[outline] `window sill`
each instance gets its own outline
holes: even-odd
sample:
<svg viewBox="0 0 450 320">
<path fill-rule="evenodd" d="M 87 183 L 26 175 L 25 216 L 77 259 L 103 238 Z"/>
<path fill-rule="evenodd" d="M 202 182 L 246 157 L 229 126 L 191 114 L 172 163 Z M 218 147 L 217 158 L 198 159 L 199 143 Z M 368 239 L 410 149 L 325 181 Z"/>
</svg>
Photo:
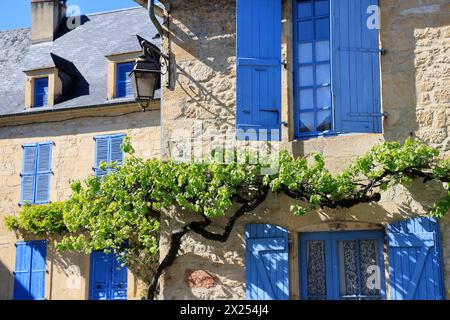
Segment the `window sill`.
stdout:
<svg viewBox="0 0 450 320">
<path fill-rule="evenodd" d="M 130 97 L 118 97 L 108 100 L 109 101 L 116 102 L 114 103 L 119 102 L 134 102 L 138 100 L 134 99 L 136 98 L 132 96 Z"/>
<path fill-rule="evenodd" d="M 382 133 L 342 133 L 332 132 L 328 132 L 326 133 L 314 134 L 302 136 L 298 136 L 294 138 L 291 142 L 308 141 L 308 140 L 321 139 L 333 137 L 342 137 L 353 136 L 374 135 L 382 135 Z"/>
</svg>

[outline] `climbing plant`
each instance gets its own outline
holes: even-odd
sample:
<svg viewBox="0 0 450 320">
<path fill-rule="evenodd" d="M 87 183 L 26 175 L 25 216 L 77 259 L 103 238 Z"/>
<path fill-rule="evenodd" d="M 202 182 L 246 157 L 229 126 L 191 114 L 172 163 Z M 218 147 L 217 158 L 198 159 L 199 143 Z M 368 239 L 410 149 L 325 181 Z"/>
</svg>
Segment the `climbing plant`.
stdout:
<svg viewBox="0 0 450 320">
<path fill-rule="evenodd" d="M 149 283 L 148 298 L 153 300 L 159 279 L 164 270 L 174 262 L 181 246 L 183 236 L 191 232 L 197 233 L 207 240 L 226 242 L 236 222 L 243 215 L 256 209 L 266 198 L 269 192 L 283 193 L 298 201 L 291 208 L 294 214 L 303 215 L 318 208 L 349 208 L 360 203 L 378 202 L 381 198 L 381 192 L 396 185 L 420 178 L 424 183 L 435 181 L 442 182 L 446 193 L 430 210 L 430 215 L 440 218 L 450 211 L 450 192 L 447 184 L 450 179 L 450 160 L 442 158 L 437 150 L 411 139 L 407 140 L 402 144 L 397 142 L 386 142 L 373 148 L 340 173 L 334 174 L 326 168 L 324 158 L 319 154 L 312 155 L 312 159 L 294 157 L 285 151 L 279 152 L 278 171 L 270 175 L 261 175 L 262 164 L 254 163 L 255 156 L 246 152 L 242 157 L 236 151 L 232 152 L 231 161 L 224 163 L 212 159 L 190 162 L 163 161 L 154 159 L 146 160 L 136 157 L 130 141 L 126 138 L 121 148 L 129 155 L 123 164 L 101 164 L 103 170 L 110 166 L 113 170 L 102 179 L 90 177 L 83 182 L 79 181 L 72 183 L 72 196 L 65 202 L 39 206 L 24 206 L 18 216 L 10 216 L 5 220 L 9 228 L 51 237 L 57 235 L 62 239 L 57 244 L 58 250 L 74 250 L 88 253 L 94 250 L 112 250 L 128 265 L 140 264 L 148 272 L 145 280 Z M 199 218 L 189 222 L 171 234 L 169 250 L 164 257 L 159 257 L 159 237 L 161 209 L 176 207 L 182 212 L 196 213 Z M 208 230 L 212 220 L 227 213 L 229 218 L 221 233 L 215 233 Z"/>
</svg>

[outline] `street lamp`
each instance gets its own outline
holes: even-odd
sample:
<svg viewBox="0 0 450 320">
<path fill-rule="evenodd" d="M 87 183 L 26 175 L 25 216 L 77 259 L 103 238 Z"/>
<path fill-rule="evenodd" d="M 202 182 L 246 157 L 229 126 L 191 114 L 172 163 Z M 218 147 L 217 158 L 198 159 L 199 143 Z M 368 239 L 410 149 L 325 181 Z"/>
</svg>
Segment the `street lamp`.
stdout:
<svg viewBox="0 0 450 320">
<path fill-rule="evenodd" d="M 168 62 L 168 57 L 161 53 L 158 47 L 157 47 L 141 37 L 137 36 L 143 51 L 142 55 L 137 59 L 133 70 L 130 74 L 134 89 L 134 93 L 137 100 L 142 109 L 145 111 L 154 97 L 155 91 L 161 87 L 161 62 L 160 64 L 161 57 Z"/>
</svg>

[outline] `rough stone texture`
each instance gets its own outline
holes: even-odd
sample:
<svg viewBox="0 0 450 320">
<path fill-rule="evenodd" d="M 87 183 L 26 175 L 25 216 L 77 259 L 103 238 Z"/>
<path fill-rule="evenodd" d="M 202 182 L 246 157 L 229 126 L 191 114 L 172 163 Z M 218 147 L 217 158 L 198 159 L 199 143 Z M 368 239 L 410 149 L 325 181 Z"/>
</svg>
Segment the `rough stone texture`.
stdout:
<svg viewBox="0 0 450 320">
<path fill-rule="evenodd" d="M 448 153 L 450 147 L 448 134 L 450 126 L 450 121 L 447 117 L 450 113 L 450 94 L 449 90 L 450 78 L 450 47 L 449 2 L 444 0 L 435 0 L 425 3 L 411 0 L 402 2 L 385 0 L 381 2 L 381 17 L 382 25 L 381 34 L 383 46 L 388 52 L 382 59 L 383 97 L 383 108 L 390 114 L 385 123 L 385 135 L 387 139 L 402 139 L 410 135 L 414 135 L 419 139 Z"/>
<path fill-rule="evenodd" d="M 351 161 L 377 144 L 386 140 L 403 140 L 412 135 L 442 150 L 448 155 L 450 151 L 448 136 L 450 123 L 449 74 L 450 63 L 449 14 L 450 4 L 445 0 L 430 0 L 425 2 L 417 0 L 381 0 L 381 39 L 387 54 L 381 59 L 382 91 L 382 107 L 390 116 L 383 121 L 384 134 L 363 134 L 293 141 L 293 77 L 292 14 L 291 1 L 283 1 L 283 35 L 282 54 L 288 63 L 282 72 L 282 119 L 290 124 L 282 127 L 282 146 L 298 156 L 319 152 L 324 154 L 327 164 L 333 172 L 341 170 Z M 288 211 L 292 201 L 282 195 L 272 195 L 256 211 L 240 220 L 226 243 L 209 242 L 192 233 L 184 238 L 180 256 L 162 279 L 160 299 L 241 299 L 245 297 L 245 224 L 258 222 L 277 224 L 289 228 L 292 245 L 290 249 L 291 298 L 299 299 L 297 246 L 298 232 L 332 230 L 379 229 L 394 221 L 423 214 L 442 192 L 440 185 L 424 185 L 416 182 L 385 192 L 380 203 L 357 206 L 349 210 L 321 210 L 297 219 Z M 178 82 L 174 89 L 164 89 L 162 109 L 163 133 L 162 149 L 164 157 L 182 156 L 192 148 L 192 138 L 211 130 L 222 132 L 235 127 L 235 43 L 236 39 L 235 18 L 235 0 L 221 0 L 209 2 L 193 0 L 174 2 L 168 25 L 171 37 L 162 45 L 166 50 L 170 49 L 182 70 L 178 73 Z M 163 216 L 161 246 L 162 257 L 167 251 L 170 232 L 196 216 L 170 210 Z M 190 288 L 183 279 L 186 269 L 203 270 L 217 277 L 220 284 L 210 288 Z M 441 223 L 445 268 L 445 282 L 449 299 L 450 277 L 450 218 L 446 217 Z M 209 228 L 220 232 L 226 220 L 219 219 Z"/>
<path fill-rule="evenodd" d="M 217 281 L 216 277 L 212 275 L 208 272 L 203 270 L 197 270 L 187 269 L 185 273 L 185 282 L 189 288 L 204 288 L 209 289 L 216 285 L 216 281 Z"/>
<path fill-rule="evenodd" d="M 235 108 L 236 75 L 235 64 L 235 1 L 215 1 L 206 5 L 201 1 L 182 1 L 177 4 L 170 21 L 170 28 L 172 32 L 170 39 L 170 44 L 179 68 L 175 90 L 164 90 L 164 98 L 167 102 L 162 113 L 164 156 L 168 157 L 173 156 L 179 150 L 189 151 L 185 144 L 190 143 L 189 138 L 194 135 L 204 134 L 213 129 L 222 132 L 229 130 L 234 130 Z M 175 139 L 179 134 L 182 139 Z"/>
<path fill-rule="evenodd" d="M 71 193 L 70 182 L 76 180 L 85 178 L 93 173 L 92 168 L 94 164 L 95 150 L 94 136 L 115 133 L 124 133 L 131 138 L 136 151 L 136 155 L 146 158 L 160 157 L 160 111 L 150 111 L 143 113 L 136 105 L 128 106 L 128 115 L 112 116 L 105 114 L 101 116 L 85 117 L 70 120 L 46 123 L 46 121 L 52 121 L 53 114 L 47 116 L 47 119 L 40 118 L 41 123 L 13 126 L 6 126 L 0 127 L 0 200 L 0 299 L 11 299 L 13 292 L 13 275 L 15 260 L 15 243 L 18 239 L 14 233 L 7 230 L 3 223 L 4 216 L 18 213 L 21 190 L 20 173 L 22 169 L 22 145 L 28 143 L 51 141 L 55 143 L 52 152 L 52 158 L 51 167 L 53 172 L 50 185 L 50 202 L 60 201 L 68 198 Z M 88 299 L 89 267 L 89 257 L 85 255 L 76 253 L 57 253 L 52 245 L 49 245 L 47 251 L 46 295 L 46 299 Z M 138 280 L 129 272 L 129 299 L 140 298 L 141 293 Z"/>
</svg>

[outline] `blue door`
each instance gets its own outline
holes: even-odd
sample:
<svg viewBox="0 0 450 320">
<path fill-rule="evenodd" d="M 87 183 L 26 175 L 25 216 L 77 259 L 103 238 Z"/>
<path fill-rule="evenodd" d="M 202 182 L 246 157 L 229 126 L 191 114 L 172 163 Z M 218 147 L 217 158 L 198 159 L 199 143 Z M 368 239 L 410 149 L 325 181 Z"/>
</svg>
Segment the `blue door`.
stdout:
<svg viewBox="0 0 450 320">
<path fill-rule="evenodd" d="M 307 233 L 300 235 L 300 277 L 301 299 L 308 300 L 366 300 L 385 299 L 385 286 L 383 240 L 384 235 L 383 231 L 356 231 L 354 232 L 329 232 Z"/>
<path fill-rule="evenodd" d="M 44 300 L 45 292 L 45 274 L 46 268 L 45 264 L 46 256 L 46 241 L 30 241 L 26 242 L 20 242 L 16 243 L 16 262 L 14 274 L 14 300 Z"/>
<path fill-rule="evenodd" d="M 115 254 L 113 253 L 107 254 L 102 251 L 96 251 L 91 254 L 90 263 L 90 300 L 127 300 L 127 268 L 120 265 Z"/>
</svg>

